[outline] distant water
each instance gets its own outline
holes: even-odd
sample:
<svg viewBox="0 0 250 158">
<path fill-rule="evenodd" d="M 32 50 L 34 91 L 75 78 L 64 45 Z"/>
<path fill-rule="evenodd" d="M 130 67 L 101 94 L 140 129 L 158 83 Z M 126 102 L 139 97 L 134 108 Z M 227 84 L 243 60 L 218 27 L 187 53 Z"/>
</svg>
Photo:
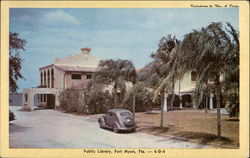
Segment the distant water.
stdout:
<svg viewBox="0 0 250 158">
<path fill-rule="evenodd" d="M 24 94 L 20 93 L 10 93 L 9 95 L 10 101 L 9 105 L 12 106 L 22 106 L 22 98 L 23 96 L 22 95 Z M 34 100 L 36 106 L 38 103 L 38 95 L 35 95 Z"/>
</svg>

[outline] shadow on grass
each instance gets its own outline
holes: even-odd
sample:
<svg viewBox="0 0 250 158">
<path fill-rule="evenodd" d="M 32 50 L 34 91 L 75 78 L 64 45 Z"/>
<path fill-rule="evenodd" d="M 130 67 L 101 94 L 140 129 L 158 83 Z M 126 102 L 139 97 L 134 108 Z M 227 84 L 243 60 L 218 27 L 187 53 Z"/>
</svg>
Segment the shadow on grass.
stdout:
<svg viewBox="0 0 250 158">
<path fill-rule="evenodd" d="M 145 112 L 146 115 L 156 115 L 160 113 L 154 112 Z"/>
<path fill-rule="evenodd" d="M 179 130 L 173 125 L 168 125 L 167 127 L 163 127 L 149 126 L 145 126 L 141 127 L 136 130 L 137 132 L 141 132 L 151 134 L 158 136 L 160 135 L 164 137 L 173 136 L 172 139 L 184 141 L 192 141 L 197 142 L 203 145 L 209 145 L 213 144 L 220 145 L 225 145 L 232 146 L 233 142 L 231 139 L 224 137 L 217 137 L 217 135 L 207 133 L 197 132 L 185 132 L 187 131 L 180 132 L 176 132 Z"/>
<path fill-rule="evenodd" d="M 120 131 L 116 134 L 130 134 L 135 133 L 135 129 L 134 131 L 132 130 L 133 131 L 129 130 L 118 130 Z M 110 132 L 116 133 L 113 131 L 113 129 L 105 127 L 100 128 L 102 129 Z"/>
<path fill-rule="evenodd" d="M 174 136 L 181 137 L 188 139 L 197 141 L 201 144 L 205 144 L 204 145 L 212 143 L 212 142 L 219 145 L 227 145 L 232 144 L 233 141 L 231 139 L 221 136 L 223 137 L 217 137 L 217 135 L 209 134 L 209 133 L 193 132 L 177 132 L 179 133 L 175 133 Z"/>
<path fill-rule="evenodd" d="M 160 134 L 165 133 L 168 131 L 169 131 L 170 127 L 159 127 L 145 126 L 146 127 L 141 127 L 136 130 L 136 131 L 141 132 L 152 133 L 156 133 Z"/>
<path fill-rule="evenodd" d="M 239 119 L 226 119 L 226 121 L 240 122 L 239 121 Z"/>
</svg>

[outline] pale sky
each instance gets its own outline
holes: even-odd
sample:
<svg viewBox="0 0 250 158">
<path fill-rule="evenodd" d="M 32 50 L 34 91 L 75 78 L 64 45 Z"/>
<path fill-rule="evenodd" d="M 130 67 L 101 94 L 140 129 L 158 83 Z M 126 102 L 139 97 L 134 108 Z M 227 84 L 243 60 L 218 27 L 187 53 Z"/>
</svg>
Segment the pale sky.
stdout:
<svg viewBox="0 0 250 158">
<path fill-rule="evenodd" d="M 25 88 L 35 87 L 39 85 L 39 67 L 45 66 L 53 63 L 55 57 L 65 57 L 80 53 L 80 48 L 87 47 L 92 48 L 92 53 L 103 59 L 128 59 L 132 61 L 137 69 L 142 67 L 151 61 L 150 54 L 156 51 L 159 40 L 164 36 L 168 34 L 174 35 L 181 41 L 184 35 L 190 32 L 194 29 L 199 29 L 206 26 L 212 22 L 230 22 L 238 31 L 239 13 L 238 8 L 167 8 L 143 9 L 133 8 L 129 9 L 91 8 L 76 8 L 72 9 L 66 8 L 61 9 L 53 8 L 46 9 L 38 8 L 12 8 L 10 11 L 10 31 L 19 33 L 21 38 L 27 41 L 24 52 L 21 52 L 21 56 L 24 60 L 23 63 L 22 72 L 25 79 L 18 82 L 20 92 Z"/>
</svg>

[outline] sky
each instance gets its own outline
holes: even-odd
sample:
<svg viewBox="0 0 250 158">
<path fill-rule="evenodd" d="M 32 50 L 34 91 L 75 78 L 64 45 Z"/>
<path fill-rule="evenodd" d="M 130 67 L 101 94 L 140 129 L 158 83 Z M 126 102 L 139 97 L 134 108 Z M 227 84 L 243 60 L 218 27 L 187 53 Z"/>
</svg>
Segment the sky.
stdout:
<svg viewBox="0 0 250 158">
<path fill-rule="evenodd" d="M 175 36 L 181 41 L 185 35 L 195 29 L 199 29 L 208 25 L 212 22 L 230 22 L 238 31 L 239 25 L 239 12 L 238 8 L 118 8 L 28 8 L 10 8 L 10 31 L 19 33 L 20 37 L 26 40 L 25 51 L 21 51 L 21 56 L 24 60 L 22 64 L 22 73 L 25 79 L 18 80 L 19 89 L 18 92 L 22 92 L 24 88 L 38 87 L 39 83 L 39 68 L 53 63 L 56 56 L 61 58 L 80 53 L 80 48 L 87 47 L 92 48 L 92 53 L 102 59 L 127 59 L 132 61 L 136 68 L 141 68 L 153 60 L 149 55 L 153 53 L 157 50 L 158 44 L 160 39 L 168 34 Z"/>
</svg>

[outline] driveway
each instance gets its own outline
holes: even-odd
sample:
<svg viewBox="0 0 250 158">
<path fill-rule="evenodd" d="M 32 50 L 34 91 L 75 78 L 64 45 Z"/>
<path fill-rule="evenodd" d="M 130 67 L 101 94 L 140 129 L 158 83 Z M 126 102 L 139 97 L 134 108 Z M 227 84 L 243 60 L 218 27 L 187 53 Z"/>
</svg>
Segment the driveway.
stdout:
<svg viewBox="0 0 250 158">
<path fill-rule="evenodd" d="M 64 113 L 53 110 L 38 110 L 30 112 L 22 112 L 17 110 L 21 108 L 18 107 L 11 106 L 10 109 L 15 113 L 17 120 L 10 122 L 10 147 L 13 148 L 214 148 L 211 146 L 203 145 L 182 141 L 176 140 L 169 138 L 164 138 L 142 133 L 137 132 L 133 133 L 123 133 L 117 134 L 112 132 L 112 131 L 101 129 L 98 124 L 96 119 L 88 117 L 78 116 Z"/>
</svg>

